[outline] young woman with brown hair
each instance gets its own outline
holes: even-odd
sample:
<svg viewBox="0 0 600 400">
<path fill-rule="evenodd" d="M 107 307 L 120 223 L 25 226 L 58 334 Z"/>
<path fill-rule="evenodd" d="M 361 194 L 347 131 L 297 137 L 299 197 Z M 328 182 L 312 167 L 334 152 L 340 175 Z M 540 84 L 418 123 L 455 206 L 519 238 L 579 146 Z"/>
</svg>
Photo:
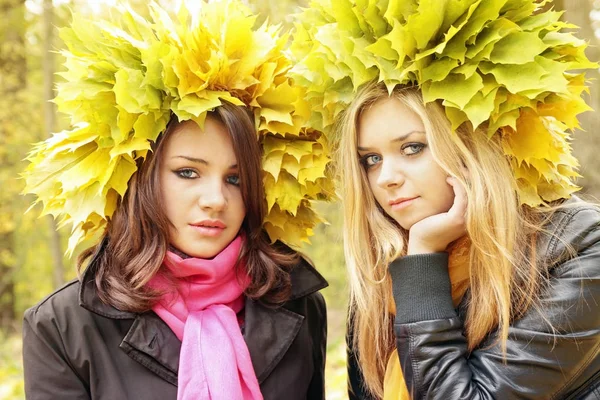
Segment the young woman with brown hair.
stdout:
<svg viewBox="0 0 600 400">
<path fill-rule="evenodd" d="M 163 10 L 153 7 L 153 26 L 128 9 L 114 10 L 121 20 L 137 22 L 127 32 L 105 22 L 84 24 L 75 15 L 72 29 L 64 32 L 76 54 L 69 53 L 71 64 L 87 61 L 89 71 L 112 70 L 115 78 L 105 73 L 98 97 L 113 89 L 111 115 L 84 114 L 85 126 L 55 136 L 35 149 L 27 176 L 29 186 L 49 208 L 64 205 L 60 214 L 74 223 L 75 243 L 92 228 L 102 232 L 97 244 L 84 251 L 78 259 L 82 275 L 25 312 L 23 348 L 26 398 L 153 399 L 323 399 L 326 332 L 326 312 L 323 297 L 317 292 L 328 284 L 309 262 L 265 230 L 269 194 L 263 183 L 262 152 L 259 136 L 274 135 L 255 122 L 267 120 L 269 112 L 258 106 L 275 82 L 253 78 L 266 63 L 280 64 L 281 71 L 271 71 L 278 85 L 294 90 L 285 80 L 285 59 L 281 59 L 278 38 L 268 26 L 252 29 L 254 17 L 237 1 L 206 4 L 202 10 L 204 24 L 177 28 L 178 39 L 174 41 Z M 227 14 L 232 27 L 245 27 L 248 54 L 237 52 L 231 64 L 221 63 L 233 38 L 220 35 L 210 24 Z M 110 57 L 94 60 L 91 51 L 109 51 L 111 46 L 121 46 L 117 61 L 137 66 L 144 77 L 141 92 L 136 92 L 135 68 L 125 68 Z M 69 84 L 80 83 L 82 91 L 71 113 L 75 120 L 83 110 L 93 110 L 80 104 L 101 104 L 85 97 L 86 78 L 70 76 Z M 70 200 L 94 187 L 96 197 L 85 197 L 80 206 L 90 212 L 80 222 Z M 164 45 L 182 55 L 167 62 L 164 53 L 148 54 L 143 50 Z M 87 26 L 93 26 L 105 43 L 81 42 Z M 294 124 L 280 124 L 289 141 L 311 141 L 317 136 L 293 138 Z M 209 69 L 215 61 L 214 78 L 181 66 L 202 64 Z M 252 85 L 244 91 L 239 83 L 224 92 L 223 80 L 230 72 L 230 82 L 244 79 Z M 207 79 L 207 89 L 190 90 L 190 74 Z M 48 177 L 48 166 L 83 151 Z M 142 43 L 134 36 L 146 29 L 158 40 Z M 199 51 L 209 50 L 215 34 L 213 55 L 193 53 L 192 42 L 197 41 Z M 122 70 L 132 85 L 126 92 L 119 89 Z M 64 86 L 59 89 L 58 104 L 67 105 Z M 105 192 L 103 207 L 90 206 Z M 155 111 L 151 108 L 157 92 L 162 98 Z M 123 125 L 132 136 L 123 143 Z M 236 73 L 223 69 L 223 65 L 238 66 Z M 57 190 L 48 191 L 43 174 Z M 118 42 L 124 38 L 140 52 Z M 256 59 L 257 51 L 262 49 L 265 60 Z M 160 75 L 152 75 L 152 66 L 162 70 Z M 151 110 L 135 113 L 140 104 Z M 177 76 L 177 86 L 169 87 L 172 77 Z M 145 66 L 130 59 L 137 54 Z M 73 190 L 61 204 L 61 194 Z M 121 179 L 129 166 L 130 178 Z M 291 110 L 290 120 L 300 118 Z M 142 119 L 152 114 L 152 123 Z"/>
</svg>

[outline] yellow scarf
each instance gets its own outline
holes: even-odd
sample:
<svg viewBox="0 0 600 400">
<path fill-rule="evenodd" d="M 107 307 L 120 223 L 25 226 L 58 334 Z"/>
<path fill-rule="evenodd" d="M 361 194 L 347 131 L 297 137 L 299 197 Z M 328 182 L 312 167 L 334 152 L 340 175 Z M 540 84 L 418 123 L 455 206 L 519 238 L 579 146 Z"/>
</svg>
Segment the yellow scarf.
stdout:
<svg viewBox="0 0 600 400">
<path fill-rule="evenodd" d="M 456 307 L 460 302 L 469 285 L 469 254 L 470 242 L 466 236 L 453 243 L 449 249 L 449 255 L 448 268 L 451 282 L 453 303 Z M 403 375 L 400 365 L 397 349 L 394 349 L 389 358 L 386 369 L 384 380 L 384 395 L 383 400 L 410 400 L 410 396 Z M 395 315 L 395 304 L 391 309 Z"/>
</svg>

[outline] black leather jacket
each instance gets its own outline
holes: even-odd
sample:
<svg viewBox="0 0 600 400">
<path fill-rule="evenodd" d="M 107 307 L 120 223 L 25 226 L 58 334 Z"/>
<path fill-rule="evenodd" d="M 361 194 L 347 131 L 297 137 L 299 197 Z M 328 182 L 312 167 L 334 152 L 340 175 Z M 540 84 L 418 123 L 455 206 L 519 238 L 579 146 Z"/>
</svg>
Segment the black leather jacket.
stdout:
<svg viewBox="0 0 600 400">
<path fill-rule="evenodd" d="M 468 293 L 456 310 L 453 306 L 447 269 L 447 253 L 406 256 L 393 262 L 390 267 L 395 302 L 404 306 L 398 308 L 394 326 L 402 370 L 413 399 L 600 399 L 600 209 L 574 198 L 566 202 L 572 207 L 556 212 L 549 226 L 556 236 L 544 236 L 538 243 L 539 254 L 548 266 L 550 279 L 540 294 L 539 309 L 532 308 L 520 319 L 510 325 L 505 361 L 494 331 L 475 351 L 469 352 L 463 330 Z M 352 349 L 349 349 L 349 390 L 351 399 L 368 398 L 361 387 L 361 377 Z M 571 246 L 577 256 L 570 256 L 566 246 Z"/>
</svg>

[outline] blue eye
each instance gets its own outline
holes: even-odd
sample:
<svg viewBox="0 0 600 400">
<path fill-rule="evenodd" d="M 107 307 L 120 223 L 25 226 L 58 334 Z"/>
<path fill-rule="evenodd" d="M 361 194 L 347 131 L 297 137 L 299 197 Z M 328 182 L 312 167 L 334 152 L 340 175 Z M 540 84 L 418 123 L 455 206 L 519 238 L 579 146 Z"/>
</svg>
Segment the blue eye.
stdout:
<svg viewBox="0 0 600 400">
<path fill-rule="evenodd" d="M 403 145 L 401 149 L 404 154 L 408 156 L 416 155 L 417 154 L 421 152 L 426 146 L 425 144 L 421 143 L 408 143 L 404 145 Z"/>
<path fill-rule="evenodd" d="M 175 174 L 181 178 L 186 179 L 193 179 L 198 177 L 199 176 L 195 170 L 191 169 L 180 169 L 182 170 L 175 171 Z"/>
<path fill-rule="evenodd" d="M 375 154 L 369 154 L 364 156 L 363 156 L 360 161 L 363 165 L 367 168 L 371 167 L 381 162 L 383 158 L 379 155 Z"/>
<path fill-rule="evenodd" d="M 366 158 L 366 161 L 368 165 L 374 165 L 382 161 L 382 157 L 378 155 L 371 155 Z"/>
<path fill-rule="evenodd" d="M 226 182 L 233 185 L 238 186 L 239 186 L 240 182 L 240 179 L 238 175 L 231 175 L 226 178 Z"/>
</svg>

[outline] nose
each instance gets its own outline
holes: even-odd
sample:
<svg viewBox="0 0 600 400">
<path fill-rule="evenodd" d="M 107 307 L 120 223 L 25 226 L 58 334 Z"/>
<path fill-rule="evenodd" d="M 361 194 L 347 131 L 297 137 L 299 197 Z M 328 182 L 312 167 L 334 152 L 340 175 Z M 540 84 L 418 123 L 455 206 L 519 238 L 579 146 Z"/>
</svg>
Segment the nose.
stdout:
<svg viewBox="0 0 600 400">
<path fill-rule="evenodd" d="M 388 158 L 383 160 L 380 167 L 380 172 L 377 178 L 376 182 L 378 186 L 384 189 L 388 189 L 397 187 L 401 186 L 404 182 L 405 176 L 403 172 L 397 162 Z"/>
<path fill-rule="evenodd" d="M 223 181 L 214 179 L 212 182 L 203 185 L 202 191 L 199 196 L 199 204 L 201 208 L 205 210 L 220 211 L 224 210 L 227 204 L 227 200 L 225 192 L 226 188 Z"/>
</svg>

